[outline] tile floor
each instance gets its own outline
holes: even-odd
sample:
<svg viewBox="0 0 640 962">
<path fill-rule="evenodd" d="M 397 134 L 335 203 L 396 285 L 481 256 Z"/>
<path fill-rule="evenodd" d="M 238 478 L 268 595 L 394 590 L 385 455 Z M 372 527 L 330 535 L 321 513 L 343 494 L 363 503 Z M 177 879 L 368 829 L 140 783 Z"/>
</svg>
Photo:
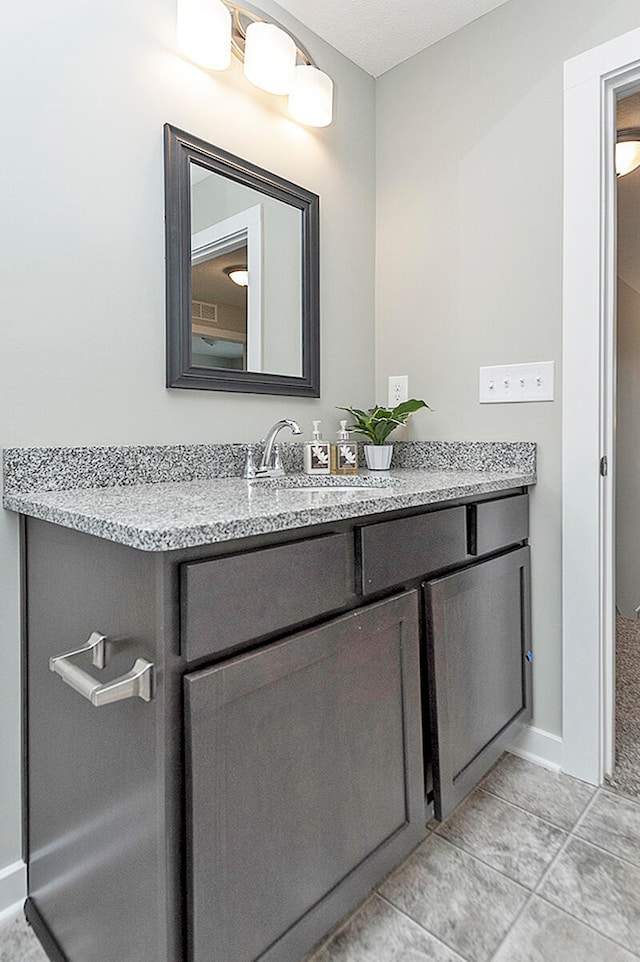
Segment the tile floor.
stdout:
<svg viewBox="0 0 640 962">
<path fill-rule="evenodd" d="M 378 889 L 357 914 L 314 954 L 307 962 L 564 962 L 634 962 L 640 959 L 640 799 L 633 799 L 559 775 L 507 754 L 466 801 L 443 823 L 431 823 L 428 837 Z"/>
<path fill-rule="evenodd" d="M 444 823 L 430 823 L 428 837 L 400 867 L 384 881 L 361 909 L 310 957 L 307 962 L 578 962 L 638 962 L 640 958 L 640 801 L 552 773 L 507 753 L 474 793 Z M 44 962 L 45 957 L 24 922 L 19 919 L 0 925 L 0 962 Z"/>
</svg>

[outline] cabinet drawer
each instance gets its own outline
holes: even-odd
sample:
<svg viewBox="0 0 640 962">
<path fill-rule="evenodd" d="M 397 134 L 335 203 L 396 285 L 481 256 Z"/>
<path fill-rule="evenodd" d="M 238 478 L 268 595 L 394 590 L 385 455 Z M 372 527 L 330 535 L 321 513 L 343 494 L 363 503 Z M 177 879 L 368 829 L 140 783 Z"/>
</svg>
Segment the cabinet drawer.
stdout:
<svg viewBox="0 0 640 962">
<path fill-rule="evenodd" d="M 343 608 L 354 595 L 352 552 L 348 535 L 336 534 L 235 555 L 184 564 L 181 568 L 181 651 L 188 660 L 218 653 L 332 610 Z"/>
<path fill-rule="evenodd" d="M 464 561 L 467 556 L 466 525 L 466 511 L 464 505 L 406 518 L 360 527 L 361 570 L 362 576 L 361 591 L 366 595 L 425 575 L 433 571 Z"/>
<path fill-rule="evenodd" d="M 471 532 L 470 555 L 482 555 L 527 540 L 529 532 L 529 517 L 528 494 L 477 503 L 470 508 L 475 514 L 475 524 L 470 525 Z"/>
</svg>

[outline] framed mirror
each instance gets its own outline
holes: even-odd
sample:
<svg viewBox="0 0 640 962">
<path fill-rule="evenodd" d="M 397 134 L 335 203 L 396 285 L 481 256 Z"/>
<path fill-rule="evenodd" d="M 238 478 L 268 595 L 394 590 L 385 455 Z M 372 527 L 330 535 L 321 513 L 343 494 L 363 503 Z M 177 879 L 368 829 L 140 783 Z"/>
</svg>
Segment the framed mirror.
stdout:
<svg viewBox="0 0 640 962">
<path fill-rule="evenodd" d="M 165 186 L 167 337 L 167 387 L 319 397 L 319 196 L 167 124 L 165 128 Z"/>
</svg>

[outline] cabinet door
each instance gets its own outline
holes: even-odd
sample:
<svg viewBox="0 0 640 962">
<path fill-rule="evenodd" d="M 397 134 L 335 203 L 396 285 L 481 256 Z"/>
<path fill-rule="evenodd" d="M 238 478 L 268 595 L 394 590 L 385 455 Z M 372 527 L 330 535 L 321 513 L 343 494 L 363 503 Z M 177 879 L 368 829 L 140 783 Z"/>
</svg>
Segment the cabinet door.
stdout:
<svg viewBox="0 0 640 962">
<path fill-rule="evenodd" d="M 429 705 L 432 740 L 435 814 L 438 819 L 446 817 L 488 770 L 531 717 L 530 604 L 529 548 L 522 548 L 425 584 Z"/>
<path fill-rule="evenodd" d="M 236 962 L 297 960 L 424 837 L 425 825 L 420 712 L 418 597 L 413 591 L 361 610 L 254 652 L 185 677 L 189 947 L 189 962 Z"/>
</svg>

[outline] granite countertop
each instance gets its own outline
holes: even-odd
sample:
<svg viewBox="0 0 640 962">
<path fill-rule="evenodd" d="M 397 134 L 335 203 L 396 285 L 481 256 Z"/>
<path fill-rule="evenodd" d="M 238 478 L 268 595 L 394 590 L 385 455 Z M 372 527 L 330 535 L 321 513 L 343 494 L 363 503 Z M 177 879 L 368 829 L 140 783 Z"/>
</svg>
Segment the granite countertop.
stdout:
<svg viewBox="0 0 640 962">
<path fill-rule="evenodd" d="M 515 458 L 513 464 L 500 463 L 484 470 L 476 464 L 470 469 L 468 456 L 462 468 L 400 467 L 382 474 L 362 472 L 359 477 L 315 479 L 326 483 L 318 487 L 285 487 L 270 481 L 248 481 L 238 477 L 212 477 L 150 483 L 111 483 L 105 475 L 101 486 L 89 487 L 90 477 L 76 478 L 77 486 L 57 480 L 58 490 L 36 489 L 23 451 L 40 452 L 45 449 L 11 449 L 5 453 L 5 508 L 146 551 L 179 549 L 447 501 L 535 483 L 535 445 L 533 449 L 533 458 Z M 309 484 L 304 474 L 284 482 Z M 414 452 L 407 452 L 406 461 L 421 461 Z"/>
</svg>

